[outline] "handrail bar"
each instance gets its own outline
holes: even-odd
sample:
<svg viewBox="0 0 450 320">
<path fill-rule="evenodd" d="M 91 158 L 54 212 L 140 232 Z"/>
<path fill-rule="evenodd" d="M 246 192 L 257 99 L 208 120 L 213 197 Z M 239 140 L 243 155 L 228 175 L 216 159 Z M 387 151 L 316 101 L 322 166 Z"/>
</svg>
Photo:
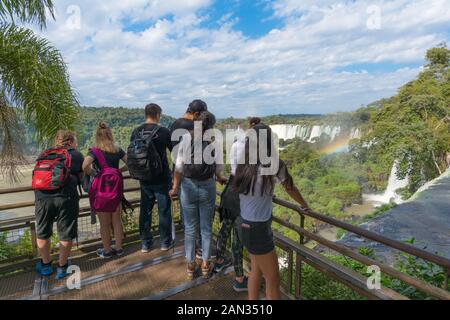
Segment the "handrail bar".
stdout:
<svg viewBox="0 0 450 320">
<path fill-rule="evenodd" d="M 315 212 L 311 210 L 305 210 L 299 206 L 282 199 L 274 198 L 273 202 L 289 209 L 291 209 L 297 212 L 301 215 L 304 215 L 327 223 L 340 228 L 374 241 L 415 256 L 432 262 L 442 267 L 446 270 L 450 270 L 450 260 L 411 245 L 395 240 L 391 239 L 379 234 L 345 222 Z"/>
<path fill-rule="evenodd" d="M 440 299 L 446 300 L 450 300 L 450 292 L 447 291 L 432 285 L 428 283 L 405 274 L 391 267 L 373 259 L 358 253 L 347 247 L 341 244 L 328 240 L 305 229 L 277 217 L 273 217 L 273 220 L 279 224 L 296 232 L 300 235 L 303 235 L 323 245 L 328 248 L 362 263 L 368 266 L 377 265 L 381 271 L 410 285 L 415 287 L 423 292 Z"/>
<path fill-rule="evenodd" d="M 18 225 L 31 222 L 35 220 L 35 215 L 29 215 L 27 216 L 3 220 L 0 221 L 0 228 L 2 228 L 8 226 Z M 84 213 L 90 213 L 91 209 L 89 205 L 84 207 L 80 208 L 79 212 L 80 216 L 78 217 L 82 217 Z M 130 204 L 132 205 L 139 204 L 140 200 L 140 199 L 136 198 L 136 199 L 129 200 Z"/>
<path fill-rule="evenodd" d="M 1 205 L 0 207 L 0 211 L 10 210 L 24 208 L 31 207 L 35 205 L 35 201 L 28 201 L 26 202 L 17 203 L 13 204 Z M 140 187 L 136 187 L 132 188 L 129 188 L 124 190 L 125 194 L 127 192 L 135 192 L 140 190 Z M 89 197 L 88 194 L 84 193 L 83 194 L 80 198 L 81 199 L 86 199 Z"/>
<path fill-rule="evenodd" d="M 31 186 L 27 186 L 25 187 L 20 187 L 4 189 L 0 189 L 0 195 L 17 193 L 34 191 L 33 190 Z M 123 177 L 124 180 L 129 180 L 133 179 L 128 175 Z"/>
<path fill-rule="evenodd" d="M 301 256 L 303 261 L 326 274 L 328 274 L 336 280 L 353 289 L 360 294 L 372 299 L 395 300 L 409 300 L 409 298 L 387 287 L 382 286 L 380 290 L 371 290 L 367 288 L 367 279 L 355 271 L 349 268 L 336 263 L 332 261 L 328 258 L 306 247 L 279 233 L 274 232 L 274 238 L 284 246 L 289 248 Z"/>
</svg>

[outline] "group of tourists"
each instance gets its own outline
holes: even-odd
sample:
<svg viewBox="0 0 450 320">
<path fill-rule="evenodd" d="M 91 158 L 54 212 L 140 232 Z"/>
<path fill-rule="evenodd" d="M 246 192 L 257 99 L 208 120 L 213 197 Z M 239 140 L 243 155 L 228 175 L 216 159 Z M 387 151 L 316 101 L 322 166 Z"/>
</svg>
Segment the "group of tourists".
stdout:
<svg viewBox="0 0 450 320">
<path fill-rule="evenodd" d="M 267 150 L 270 157 L 273 144 L 272 134 L 269 126 L 263 124 L 259 118 L 249 118 L 248 129 L 257 139 L 253 140 L 246 136 L 235 140 L 228 155 L 232 174 L 227 178 L 224 173 L 223 148 L 215 139 L 207 138 L 207 132 L 215 127 L 216 119 L 204 101 L 194 100 L 189 106 L 185 114 L 168 128 L 160 125 L 162 110 L 156 103 L 145 106 L 145 123 L 134 129 L 130 138 L 130 145 L 126 151 L 117 146 L 111 129 L 104 121 L 98 125 L 94 144 L 85 157 L 79 152 L 76 135 L 72 132 L 64 130 L 57 132 L 54 147 L 43 152 L 36 161 L 32 182 L 36 200 L 37 242 L 41 257 L 35 270 L 43 276 L 51 276 L 54 272 L 51 254 L 51 238 L 55 221 L 59 242 L 59 259 L 56 270 L 56 279 L 63 279 L 68 275 L 69 257 L 73 243 L 78 235 L 79 200 L 83 190 L 88 193 L 94 223 L 99 218 L 102 247 L 95 252 L 100 258 L 105 259 L 124 255 L 123 241 L 124 229 L 122 218 L 123 210 L 129 205 L 124 196 L 124 185 L 122 172 L 129 171 L 132 178 L 140 182 L 140 204 L 139 227 L 142 253 L 147 253 L 154 249 L 154 238 L 152 232 L 152 211 L 156 202 L 159 216 L 160 250 L 167 251 L 175 247 L 172 216 L 172 202 L 178 199 L 184 231 L 184 242 L 188 278 L 193 279 L 198 275 L 208 278 L 213 272 L 220 272 L 233 265 L 235 273 L 233 288 L 238 292 L 248 291 L 249 299 L 259 299 L 261 284 L 264 277 L 267 299 L 281 299 L 279 266 L 272 233 L 272 201 L 275 185 L 280 184 L 293 199 L 307 209 L 307 204 L 296 187 L 284 163 L 277 158 L 277 171 L 269 175 L 264 171 L 267 164 L 262 158 L 260 150 Z M 216 207 L 216 183 L 224 185 L 219 208 L 221 225 L 216 243 L 211 239 Z M 244 248 L 248 251 L 251 262 L 249 277 L 245 276 L 243 264 Z M 208 150 L 212 150 L 212 159 L 208 161 L 201 156 Z M 232 236 L 231 260 L 227 253 L 227 244 Z M 256 141 L 256 155 L 251 145 L 252 141 Z M 172 152 L 172 166 L 169 161 L 168 152 Z M 201 134 L 194 134 L 198 128 Z M 112 231 L 114 236 L 114 246 L 112 240 Z"/>
</svg>

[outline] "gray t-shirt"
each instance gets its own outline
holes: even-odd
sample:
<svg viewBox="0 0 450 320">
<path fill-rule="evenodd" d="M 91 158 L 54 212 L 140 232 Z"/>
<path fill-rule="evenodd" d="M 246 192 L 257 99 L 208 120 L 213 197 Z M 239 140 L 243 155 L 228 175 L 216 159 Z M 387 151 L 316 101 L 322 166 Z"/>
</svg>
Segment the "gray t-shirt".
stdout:
<svg viewBox="0 0 450 320">
<path fill-rule="evenodd" d="M 254 194 L 250 191 L 248 195 L 240 194 L 240 201 L 241 217 L 246 220 L 252 222 L 266 222 L 272 218 L 273 203 L 272 202 L 274 191 L 267 189 L 261 196 L 262 182 L 262 177 L 259 169 L 254 191 Z M 288 176 L 287 167 L 281 160 L 278 174 L 272 177 L 274 184 L 285 182 Z"/>
</svg>

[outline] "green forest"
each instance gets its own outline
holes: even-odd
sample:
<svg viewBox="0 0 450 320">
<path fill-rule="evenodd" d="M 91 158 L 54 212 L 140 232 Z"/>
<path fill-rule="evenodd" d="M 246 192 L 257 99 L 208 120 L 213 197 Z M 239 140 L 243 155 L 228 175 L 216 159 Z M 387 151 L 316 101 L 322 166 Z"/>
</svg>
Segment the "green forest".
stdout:
<svg viewBox="0 0 450 320">
<path fill-rule="evenodd" d="M 450 50 L 444 45 L 428 50 L 426 57 L 427 64 L 417 78 L 401 87 L 396 95 L 390 98 L 384 99 L 351 113 L 326 116 L 342 120 L 346 119 L 361 128 L 363 133 L 362 138 L 350 141 L 350 152 L 331 155 L 324 155 L 319 152 L 319 146 L 295 139 L 280 153 L 281 158 L 286 162 L 296 184 L 300 189 L 312 208 L 327 215 L 346 219 L 345 208 L 352 204 L 362 202 L 362 192 L 379 192 L 385 189 L 393 163 L 396 159 L 400 165 L 399 178 L 409 176 L 409 186 L 399 192 L 404 198 L 408 198 L 424 184 L 440 175 L 447 168 L 446 157 L 450 149 L 450 68 Z M 284 218 L 298 220 L 280 208 L 276 208 L 276 213 Z M 278 189 L 277 196 L 288 199 L 286 193 Z"/>
</svg>

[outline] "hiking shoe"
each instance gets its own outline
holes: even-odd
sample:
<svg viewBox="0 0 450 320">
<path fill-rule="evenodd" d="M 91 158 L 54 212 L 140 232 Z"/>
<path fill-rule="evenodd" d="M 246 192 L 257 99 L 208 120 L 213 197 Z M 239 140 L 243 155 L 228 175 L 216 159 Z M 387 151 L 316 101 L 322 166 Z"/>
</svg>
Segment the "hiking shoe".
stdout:
<svg viewBox="0 0 450 320">
<path fill-rule="evenodd" d="M 207 262 L 206 264 L 202 264 L 202 268 L 201 266 L 202 272 L 202 277 L 205 278 L 209 278 L 211 274 L 212 269 L 211 267 L 211 263 Z"/>
<path fill-rule="evenodd" d="M 107 252 L 103 249 L 105 248 L 100 248 L 96 250 L 96 254 L 101 258 L 104 259 L 109 259 L 113 257 L 113 253 L 112 249 L 111 252 Z"/>
<path fill-rule="evenodd" d="M 116 248 L 112 249 L 114 255 L 119 256 L 125 255 L 124 254 L 124 250 L 123 248 L 119 249 L 114 249 Z"/>
<path fill-rule="evenodd" d="M 44 264 L 41 259 L 36 265 L 35 268 L 37 273 L 38 273 L 42 276 L 50 276 L 54 271 L 52 266 L 52 262 L 45 264 Z"/>
<path fill-rule="evenodd" d="M 232 261 L 231 260 L 227 258 L 223 258 L 223 262 L 218 264 L 217 259 L 214 265 L 214 271 L 218 273 L 220 272 L 226 268 L 232 265 Z"/>
<path fill-rule="evenodd" d="M 152 244 L 144 243 L 142 243 L 141 252 L 144 253 L 148 253 L 150 252 L 152 248 Z"/>
<path fill-rule="evenodd" d="M 244 277 L 243 282 L 240 282 L 235 279 L 234 282 L 233 289 L 237 292 L 247 292 L 248 290 L 248 277 Z"/>
<path fill-rule="evenodd" d="M 66 265 L 62 267 L 58 265 L 57 270 L 56 279 L 59 280 L 66 278 L 68 274 L 67 273 L 67 269 L 71 264 L 69 260 Z"/>
<path fill-rule="evenodd" d="M 189 280 L 193 280 L 196 272 L 197 270 L 197 266 L 196 262 L 190 262 L 192 263 L 188 263 L 187 268 L 187 275 Z"/>
<path fill-rule="evenodd" d="M 168 251 L 174 248 L 175 246 L 175 241 L 172 241 L 169 245 L 165 245 L 161 246 L 160 250 L 163 251 Z"/>
</svg>

